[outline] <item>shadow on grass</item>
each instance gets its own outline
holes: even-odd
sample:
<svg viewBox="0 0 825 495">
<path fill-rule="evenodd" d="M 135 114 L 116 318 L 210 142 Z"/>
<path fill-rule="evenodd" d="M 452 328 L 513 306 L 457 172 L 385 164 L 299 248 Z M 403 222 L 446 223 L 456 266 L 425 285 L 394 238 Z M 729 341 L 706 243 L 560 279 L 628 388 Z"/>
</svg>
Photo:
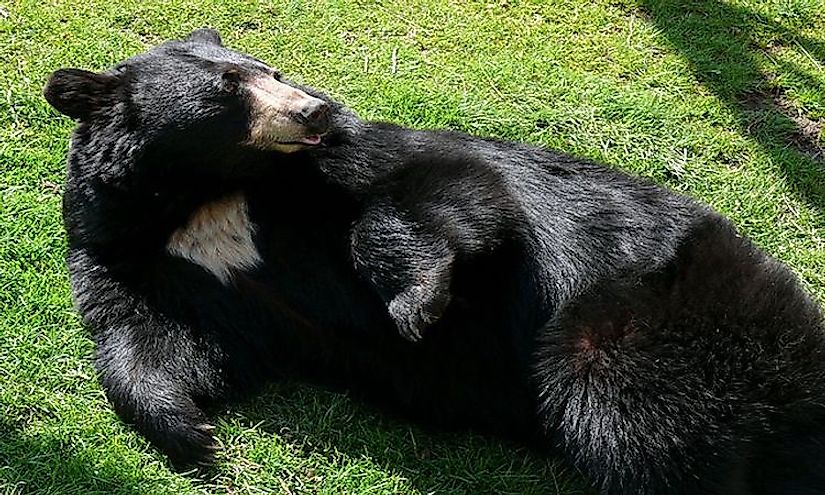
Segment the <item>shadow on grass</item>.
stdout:
<svg viewBox="0 0 825 495">
<path fill-rule="evenodd" d="M 68 495 L 114 494 L 129 495 L 146 493 L 139 485 L 139 480 L 124 475 L 121 469 L 111 461 L 97 462 L 95 453 L 60 438 L 47 436 L 28 436 L 21 433 L 20 428 L 4 419 L 0 418 L 0 492 L 9 494 L 18 493 L 56 493 Z"/>
<path fill-rule="evenodd" d="M 239 417 L 246 426 L 253 424 L 261 431 L 277 436 L 306 455 L 320 455 L 328 458 L 335 464 L 352 461 L 369 463 L 384 471 L 406 478 L 409 486 L 423 493 L 477 494 L 481 493 L 570 495 L 592 493 L 572 470 L 562 467 L 561 463 L 543 454 L 501 441 L 465 432 L 449 433 L 422 429 L 403 419 L 391 416 L 339 393 L 298 384 L 290 383 L 278 385 L 254 400 L 231 406 L 229 415 Z"/>
<path fill-rule="evenodd" d="M 755 141 L 782 170 L 784 178 L 801 198 L 815 207 L 825 210 L 825 150 L 820 139 L 823 123 L 811 120 L 794 108 L 782 89 L 771 87 L 771 79 L 777 75 L 763 73 L 759 66 L 758 57 L 772 57 L 772 52 L 788 46 L 796 47 L 820 67 L 825 61 L 825 44 L 794 32 L 745 8 L 729 5 L 717 0 L 640 0 L 639 4 L 661 31 L 690 64 L 696 77 L 720 99 L 737 117 L 742 133 Z M 825 92 L 825 88 L 796 65 L 780 62 L 780 74 L 792 77 L 806 87 Z M 759 40 L 774 39 L 772 44 L 760 46 Z"/>
</svg>

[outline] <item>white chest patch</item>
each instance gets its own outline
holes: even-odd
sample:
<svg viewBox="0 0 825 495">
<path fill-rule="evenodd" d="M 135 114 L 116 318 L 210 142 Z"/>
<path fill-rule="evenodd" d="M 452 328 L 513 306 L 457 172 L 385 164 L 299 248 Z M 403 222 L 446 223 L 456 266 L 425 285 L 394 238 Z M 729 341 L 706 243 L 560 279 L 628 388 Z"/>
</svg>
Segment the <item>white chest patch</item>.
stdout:
<svg viewBox="0 0 825 495">
<path fill-rule="evenodd" d="M 170 254 L 186 259 L 201 266 L 212 273 L 225 284 L 229 282 L 234 271 L 251 269 L 263 262 L 253 242 L 255 227 L 249 218 L 246 199 L 239 193 L 204 205 L 193 213 L 186 225 L 178 229 L 170 236 L 166 248 Z"/>
</svg>

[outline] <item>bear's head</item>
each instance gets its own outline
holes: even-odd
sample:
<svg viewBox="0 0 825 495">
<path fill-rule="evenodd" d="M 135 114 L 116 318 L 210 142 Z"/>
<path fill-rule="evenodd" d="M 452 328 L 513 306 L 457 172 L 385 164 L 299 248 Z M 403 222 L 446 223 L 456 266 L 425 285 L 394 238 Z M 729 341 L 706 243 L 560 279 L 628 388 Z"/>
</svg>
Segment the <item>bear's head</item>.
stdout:
<svg viewBox="0 0 825 495">
<path fill-rule="evenodd" d="M 277 71 L 253 57 L 225 48 L 217 32 L 210 29 L 198 29 L 183 40 L 166 42 L 144 53 L 135 56 L 102 73 L 97 73 L 79 69 L 62 69 L 53 73 L 44 90 L 45 98 L 56 110 L 80 122 L 73 140 L 75 149 L 79 140 L 87 140 L 83 145 L 114 161 L 139 162 L 148 154 L 156 161 L 169 161 L 167 157 L 186 157 L 193 162 L 250 150 L 289 153 L 323 145 L 338 106 L 308 88 L 301 88 L 285 81 Z"/>
</svg>

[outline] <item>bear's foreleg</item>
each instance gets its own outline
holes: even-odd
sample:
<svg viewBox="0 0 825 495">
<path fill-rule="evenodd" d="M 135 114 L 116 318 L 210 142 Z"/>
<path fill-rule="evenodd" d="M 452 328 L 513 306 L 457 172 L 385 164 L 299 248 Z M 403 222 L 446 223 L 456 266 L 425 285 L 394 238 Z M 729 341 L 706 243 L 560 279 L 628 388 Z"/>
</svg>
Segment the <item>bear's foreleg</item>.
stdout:
<svg viewBox="0 0 825 495">
<path fill-rule="evenodd" d="M 183 468 L 198 464 L 207 465 L 211 463 L 216 446 L 212 433 L 212 427 L 194 399 L 191 380 L 178 375 L 203 367 L 203 363 L 186 363 L 175 350 L 176 345 L 173 328 L 164 329 L 133 325 L 107 329 L 97 336 L 98 347 L 96 363 L 102 384 L 107 396 L 120 418 L 131 425 L 168 456 L 174 466 Z"/>
<path fill-rule="evenodd" d="M 455 254 L 446 239 L 440 238 L 430 233 L 419 223 L 412 220 L 391 203 L 379 203 L 369 207 L 354 227 L 351 234 L 351 251 L 356 268 L 375 288 L 385 303 L 402 336 L 411 341 L 418 341 L 427 327 L 437 322 L 450 302 L 450 282 Z"/>
<path fill-rule="evenodd" d="M 168 318 L 134 293 L 105 268 L 80 251 L 69 255 L 76 305 L 93 331 L 97 347 L 96 365 L 103 388 L 121 419 L 130 424 L 167 455 L 176 467 L 188 467 L 195 464 L 206 464 L 211 461 L 215 448 L 215 442 L 205 416 L 198 404 L 219 398 L 226 386 L 218 362 L 222 357 L 221 346 L 203 335 L 198 335 L 190 328 Z"/>
</svg>

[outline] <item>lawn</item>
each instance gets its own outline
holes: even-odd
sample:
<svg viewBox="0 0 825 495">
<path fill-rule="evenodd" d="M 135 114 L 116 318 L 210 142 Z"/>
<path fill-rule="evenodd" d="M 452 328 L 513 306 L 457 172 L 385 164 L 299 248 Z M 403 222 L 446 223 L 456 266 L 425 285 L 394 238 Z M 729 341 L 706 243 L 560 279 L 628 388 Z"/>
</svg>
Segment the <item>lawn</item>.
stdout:
<svg viewBox="0 0 825 495">
<path fill-rule="evenodd" d="M 67 66 L 99 70 L 150 46 L 207 24 L 220 30 L 227 44 L 266 60 L 297 80 L 326 90 L 367 118 L 389 120 L 415 127 L 445 127 L 554 147 L 636 173 L 712 204 L 771 254 L 789 264 L 819 299 L 825 301 L 825 148 L 821 131 L 825 118 L 825 0 L 684 0 L 408 1 L 26 0 L 0 1 L 0 463 L 0 493 L 177 493 L 586 493 L 578 477 L 555 462 L 485 437 L 424 431 L 337 394 L 297 384 L 276 385 L 262 396 L 217 412 L 217 435 L 224 448 L 215 473 L 199 476 L 175 473 L 147 443 L 117 420 L 96 381 L 92 363 L 93 345 L 72 308 L 64 258 L 66 243 L 60 219 L 60 194 L 71 122 L 49 108 L 40 94 L 49 72 Z"/>
</svg>

